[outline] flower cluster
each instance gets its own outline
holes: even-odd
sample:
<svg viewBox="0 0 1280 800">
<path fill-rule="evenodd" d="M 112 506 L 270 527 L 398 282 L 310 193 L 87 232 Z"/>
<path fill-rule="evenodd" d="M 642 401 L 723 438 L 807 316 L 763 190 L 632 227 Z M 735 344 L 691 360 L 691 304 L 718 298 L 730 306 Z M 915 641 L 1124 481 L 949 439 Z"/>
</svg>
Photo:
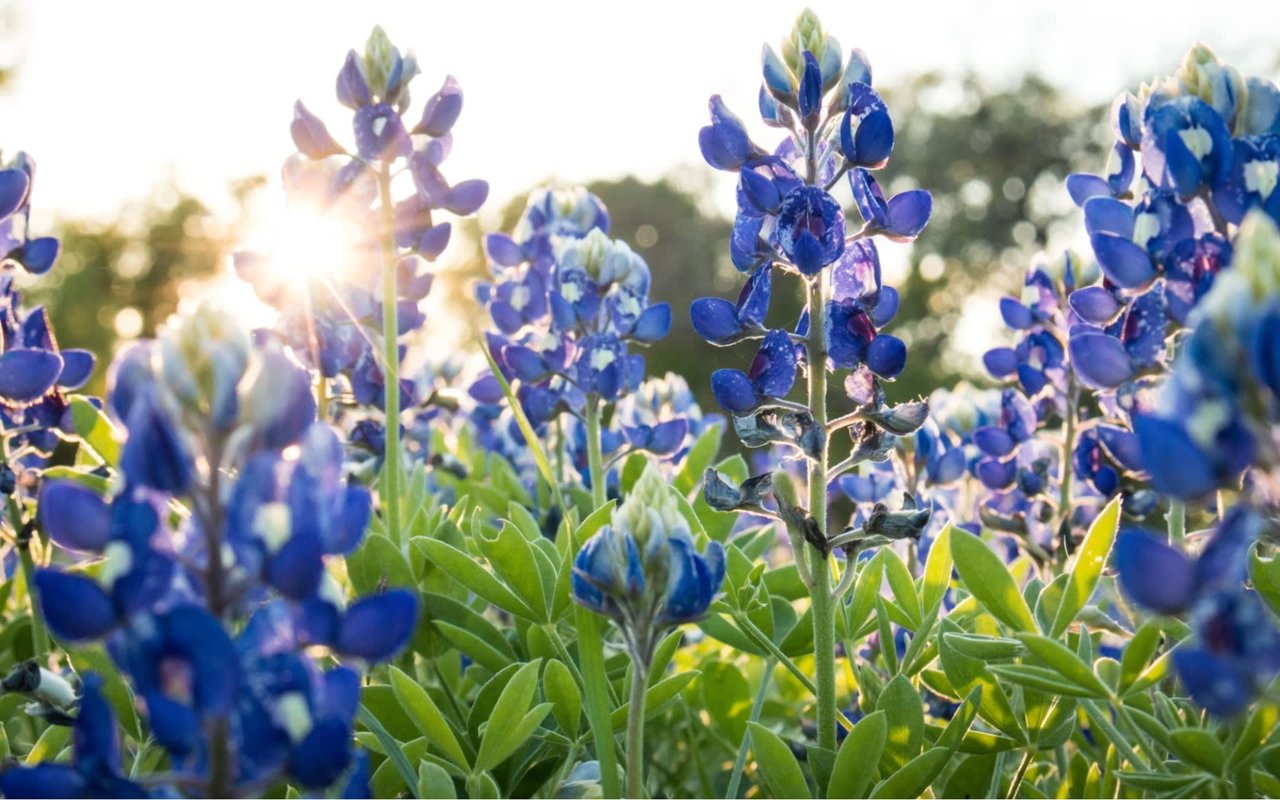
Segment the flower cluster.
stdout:
<svg viewBox="0 0 1280 800">
<path fill-rule="evenodd" d="M 420 115 L 409 119 L 410 84 L 419 71 L 412 52 L 402 55 L 376 27 L 362 56 L 351 50 L 335 82 L 338 100 L 353 112 L 354 151 L 346 151 L 300 100 L 295 106 L 291 132 L 299 154 L 288 159 L 283 173 L 292 213 L 326 221 L 327 225 L 350 233 L 337 272 L 316 285 L 298 281 L 288 265 L 274 264 L 272 256 L 242 251 L 234 259 L 239 276 L 251 283 L 261 299 L 281 311 L 276 334 L 323 381 L 338 379 L 335 396 L 382 414 L 346 415 L 353 440 L 381 456 L 387 440 L 383 427 L 388 408 L 430 413 L 421 407 L 430 399 L 427 388 L 400 376 L 399 364 L 407 350 L 400 340 L 427 321 L 419 306 L 432 287 L 430 267 L 451 241 L 452 223 L 437 219 L 444 212 L 462 217 L 476 212 L 488 197 L 488 184 L 481 179 L 449 184 L 440 169 L 452 148 L 452 129 L 462 110 L 463 94 L 452 76 L 426 100 Z M 414 192 L 398 200 L 390 189 L 393 176 L 404 170 L 411 174 Z M 387 372 L 395 375 L 398 392 L 387 392 Z"/>
<path fill-rule="evenodd" d="M 496 328 L 487 334 L 487 346 L 505 381 L 518 383 L 515 391 L 523 412 L 541 436 L 551 422 L 569 414 L 575 424 L 561 428 L 563 444 L 586 478 L 588 472 L 585 418 L 601 413 L 601 404 L 616 404 L 639 390 L 644 377 L 644 358 L 632 349 L 658 341 L 668 333 L 672 319 L 669 304 L 649 301 L 650 273 L 646 262 L 625 243 L 608 237 L 609 217 L 601 201 L 581 187 L 567 190 L 547 188 L 533 193 L 513 235 L 491 234 L 485 239 L 494 279 L 476 289 Z M 670 407 L 665 414 L 659 407 L 643 414 L 644 399 L 630 403 L 628 415 L 615 414 L 604 430 L 603 453 L 616 455 L 624 445 L 667 458 L 683 449 L 689 430 L 689 415 Z M 481 405 L 479 412 L 499 442 L 522 443 L 514 419 L 497 407 L 503 397 L 497 378 L 490 373 L 472 385 L 471 394 Z M 686 394 L 677 401 L 687 409 L 693 402 Z"/>
<path fill-rule="evenodd" d="M 1084 210 L 1086 229 L 1106 281 L 1073 293 L 1071 303 L 1082 322 L 1072 330 L 1070 346 L 1078 374 L 1091 387 L 1110 390 L 1146 373 L 1163 370 L 1165 329 L 1185 325 L 1190 311 L 1212 286 L 1216 274 L 1231 260 L 1233 229 L 1255 207 L 1280 220 L 1280 197 L 1274 194 L 1280 145 L 1280 89 L 1263 78 L 1244 78 L 1202 45 L 1189 50 L 1177 74 L 1143 87 L 1137 95 L 1126 92 L 1113 103 L 1111 121 L 1116 137 L 1114 170 L 1109 176 L 1072 175 L 1067 188 Z"/>
<path fill-rule="evenodd" d="M 1277 368 L 1277 355 L 1280 351 L 1280 234 L 1269 218 L 1257 213 L 1244 223 L 1231 269 L 1223 274 L 1203 301 L 1196 322 L 1152 408 L 1134 420 L 1142 458 L 1156 490 L 1191 501 L 1218 489 L 1240 489 L 1242 472 L 1254 467 L 1250 487 L 1263 503 L 1273 497 L 1280 468 L 1280 444 L 1276 438 L 1280 408 L 1280 372 Z"/>
<path fill-rule="evenodd" d="M 17 283 L 19 271 L 40 276 L 51 270 L 60 252 L 60 243 L 55 237 L 32 237 L 29 224 L 31 194 L 36 170 L 34 159 L 21 151 L 0 170 L 0 341 L 4 342 L 0 359 L 0 423 L 7 433 L 8 459 L 33 466 L 43 460 L 58 442 L 56 429 L 74 430 L 68 418 L 68 402 L 63 392 L 83 387 L 92 373 L 95 358 L 88 350 L 59 348 L 45 308 L 23 309 Z"/>
<path fill-rule="evenodd" d="M 896 289 L 882 285 L 879 255 L 873 236 L 908 242 L 922 231 L 932 210 L 929 193 L 913 189 L 886 200 L 871 172 L 886 165 L 894 142 L 893 124 L 883 101 L 871 86 L 871 70 L 862 52 L 853 49 L 846 60 L 836 39 L 826 34 L 811 12 L 804 13 L 784 46 L 784 58 L 765 45 L 759 105 L 765 123 L 787 134 L 772 153 L 756 144 L 718 96 L 711 99 L 711 124 L 700 131 L 702 156 L 715 168 L 738 173 L 738 208 L 730 244 L 733 264 L 749 275 L 736 303 L 714 297 L 695 300 L 690 312 L 694 329 L 712 344 L 724 347 L 748 340 L 760 342 L 749 370 L 718 369 L 711 378 L 716 399 L 731 414 L 738 437 L 750 448 L 780 443 L 797 448 L 810 459 L 826 464 L 828 428 L 825 417 L 825 390 L 818 397 L 812 373 L 808 405 L 788 400 L 800 371 L 849 371 L 844 386 L 856 409 L 830 429 L 850 428 L 853 454 L 832 472 L 830 479 L 862 462 L 884 459 L 895 437 L 911 433 L 923 423 L 927 408 L 922 402 L 887 407 L 879 381 L 892 380 L 903 371 L 907 353 L 904 341 L 882 331 L 899 307 Z M 775 272 L 800 276 L 807 293 L 807 308 L 795 326 L 775 327 L 767 321 Z M 848 232 L 844 210 L 829 192 L 846 173 L 863 223 L 858 231 Z"/>
<path fill-rule="evenodd" d="M 43 528 L 54 543 L 71 554 L 99 562 L 93 571 L 45 568 L 34 577 L 42 616 L 55 636 L 68 643 L 102 640 L 146 712 L 152 734 L 171 759 L 179 785 L 198 785 L 206 795 L 231 796 L 285 777 L 313 790 L 329 786 L 350 769 L 356 756 L 350 740 L 362 665 L 388 659 L 404 646 L 416 623 L 417 599 L 411 591 L 391 590 L 346 605 L 343 591 L 325 567 L 327 557 L 349 554 L 361 541 L 372 510 L 369 491 L 343 479 L 342 445 L 332 429 L 317 421 L 308 372 L 275 344 L 257 348 L 229 313 L 204 305 L 190 316 L 172 319 L 156 341 L 140 342 L 121 354 L 111 369 L 110 410 L 127 431 L 116 479 L 104 498 L 100 489 L 69 481 L 46 481 L 39 505 Z M 76 769 L 84 774 L 111 763 L 111 742 L 94 733 L 88 746 L 77 746 Z M 308 649 L 325 647 L 340 664 L 325 670 Z"/>
<path fill-rule="evenodd" d="M 650 462 L 620 507 L 613 512 L 610 523 L 588 540 L 575 558 L 572 582 L 573 599 L 578 603 L 617 622 L 633 657 L 647 665 L 652 658 L 654 645 L 669 627 L 701 619 L 720 589 L 725 577 L 725 551 L 718 541 L 709 542 L 702 554 L 698 553 L 688 524 L 661 471 Z"/>
</svg>

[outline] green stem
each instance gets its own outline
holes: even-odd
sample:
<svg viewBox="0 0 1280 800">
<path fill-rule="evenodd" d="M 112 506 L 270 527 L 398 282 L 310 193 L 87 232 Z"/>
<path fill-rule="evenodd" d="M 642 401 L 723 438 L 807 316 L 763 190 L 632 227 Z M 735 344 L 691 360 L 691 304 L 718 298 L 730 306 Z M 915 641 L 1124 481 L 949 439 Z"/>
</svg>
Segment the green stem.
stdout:
<svg viewBox="0 0 1280 800">
<path fill-rule="evenodd" d="M 388 165 L 383 164 L 378 175 L 380 206 L 383 230 L 380 239 L 379 258 L 383 281 L 382 298 L 383 311 L 384 373 L 384 396 L 386 431 L 386 445 L 381 486 L 384 504 L 384 524 L 387 534 L 396 542 L 400 541 L 399 481 L 400 477 L 400 400 L 399 387 L 400 371 L 398 343 L 397 274 L 394 259 L 394 209 L 392 204 L 390 188 L 391 179 Z"/>
<path fill-rule="evenodd" d="M 749 734 L 744 732 L 743 738 L 738 751 L 730 781 L 725 796 L 726 800 L 736 800 L 744 770 L 750 744 Z M 757 722 L 761 714 L 768 692 L 776 662 L 770 658 L 765 663 L 760 686 L 749 717 L 749 722 Z"/>
<path fill-rule="evenodd" d="M 317 409 L 317 419 L 322 422 L 327 422 L 328 396 L 328 379 L 324 376 L 322 372 L 317 372 L 316 385 Z"/>
<path fill-rule="evenodd" d="M 1130 746 L 1127 740 L 1113 725 L 1103 709 L 1091 700 L 1081 700 L 1081 704 L 1092 723 L 1098 727 L 1104 735 L 1124 758 L 1128 760 L 1134 767 L 1140 770 L 1150 770 L 1150 765 L 1144 760 L 1140 759 Z"/>
<path fill-rule="evenodd" d="M 619 798 L 615 748 L 612 733 L 611 709 L 608 697 L 609 690 L 603 654 L 602 621 L 597 615 L 583 607 L 575 605 L 575 616 L 578 638 L 578 647 L 588 716 L 600 768 L 602 792 L 605 798 Z M 590 477 L 592 488 L 593 503 L 597 508 L 605 504 L 605 494 L 600 437 L 600 417 L 597 399 L 589 397 L 585 417 Z M 583 542 L 571 542 L 574 548 L 580 547 Z"/>
<path fill-rule="evenodd" d="M 626 777 L 627 797 L 632 798 L 643 798 L 645 785 L 644 774 L 644 743 L 645 711 L 649 665 L 638 659 L 633 665 L 626 735 Z"/>
<path fill-rule="evenodd" d="M 782 664 L 812 695 L 817 696 L 817 687 L 781 649 L 761 630 L 743 614 L 735 616 L 739 627 L 761 646 L 768 650 L 772 657 Z"/>
<path fill-rule="evenodd" d="M 30 550 L 30 537 L 23 533 L 26 527 L 21 509 L 16 499 L 11 494 L 7 499 L 7 509 L 10 525 L 15 535 L 15 539 L 20 556 L 20 567 L 29 605 L 33 653 L 37 659 L 43 656 L 50 651 L 50 643 L 47 630 L 39 612 L 33 579 L 35 568 L 34 559 Z"/>
<path fill-rule="evenodd" d="M 1073 464 L 1072 460 L 1074 451 L 1079 393 L 1073 372 L 1068 370 L 1068 382 L 1065 426 L 1063 444 L 1059 505 L 1060 522 L 1059 531 L 1069 531 L 1068 523 L 1071 513 Z M 1055 553 L 1059 568 L 1064 567 L 1068 557 L 1068 541 L 1056 542 Z"/>
<path fill-rule="evenodd" d="M 817 703 L 818 746 L 830 750 L 836 750 L 836 721 L 837 715 L 835 638 L 835 603 L 832 597 L 830 564 L 828 555 L 811 546 L 808 551 L 812 581 L 809 587 L 814 638 L 815 676 Z M 817 429 L 825 430 L 827 422 L 826 395 L 827 384 L 826 363 L 824 280 L 820 277 L 809 282 L 810 335 L 807 342 L 807 358 L 809 407 Z M 825 443 L 817 458 L 809 460 L 808 468 L 809 510 L 823 538 L 827 535 L 827 450 Z"/>
<path fill-rule="evenodd" d="M 1170 543 L 1177 547 L 1181 547 L 1185 541 L 1186 523 L 1186 510 L 1184 501 L 1174 499 L 1170 501 L 1166 517 L 1167 526 Z"/>
<path fill-rule="evenodd" d="M 1022 759 L 1016 771 L 1009 789 L 1007 796 L 1011 800 L 1017 796 L 1026 773 L 1034 758 L 1034 748 L 1028 747 L 1025 751 Z"/>
</svg>

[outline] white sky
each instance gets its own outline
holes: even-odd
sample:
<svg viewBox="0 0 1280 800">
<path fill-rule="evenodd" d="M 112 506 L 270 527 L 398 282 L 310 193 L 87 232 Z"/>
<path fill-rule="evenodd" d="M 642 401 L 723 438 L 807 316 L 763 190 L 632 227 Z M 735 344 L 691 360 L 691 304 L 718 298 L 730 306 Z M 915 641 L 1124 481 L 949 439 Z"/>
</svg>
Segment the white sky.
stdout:
<svg viewBox="0 0 1280 800">
<path fill-rule="evenodd" d="M 292 102 L 301 96 L 343 138 L 349 139 L 349 114 L 332 100 L 334 79 L 348 48 L 361 48 L 371 26 L 381 22 L 401 49 L 414 48 L 424 73 L 414 83 L 417 103 L 437 88 L 446 72 L 456 75 L 467 97 L 446 174 L 451 180 L 486 177 L 500 201 L 550 175 L 571 181 L 632 174 L 651 179 L 681 164 L 704 170 L 695 140 L 711 93 L 720 93 L 746 119 L 754 118 L 760 44 L 781 40 L 803 3 L 653 0 L 625 5 L 608 2 L 495 2 L 419 0 L 324 2 L 123 0 L 17 0 L 19 71 L 14 89 L 0 96 L 0 145 L 32 152 L 39 161 L 37 212 L 101 216 L 142 195 L 168 174 L 217 208 L 227 208 L 226 186 L 232 178 L 263 172 L 273 177 L 292 148 L 288 133 Z M 1135 78 L 1172 70 L 1188 45 L 1202 39 L 1246 72 L 1274 67 L 1278 13 L 1272 3 L 1219 0 L 1212 2 L 1030 2 L 815 0 L 811 4 L 844 46 L 865 49 L 882 84 L 935 67 L 954 72 L 970 66 L 1000 81 L 1034 68 L 1087 100 L 1106 100 Z"/>
</svg>

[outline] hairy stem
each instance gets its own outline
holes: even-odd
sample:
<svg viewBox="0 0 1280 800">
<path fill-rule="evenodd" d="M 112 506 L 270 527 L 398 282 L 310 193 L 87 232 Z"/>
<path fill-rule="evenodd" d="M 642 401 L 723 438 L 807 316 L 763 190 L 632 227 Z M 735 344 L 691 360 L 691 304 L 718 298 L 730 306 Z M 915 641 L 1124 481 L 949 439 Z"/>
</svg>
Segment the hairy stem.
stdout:
<svg viewBox="0 0 1280 800">
<path fill-rule="evenodd" d="M 391 178 L 388 165 L 384 164 L 378 174 L 382 231 L 379 243 L 379 259 L 383 280 L 382 299 L 383 321 L 384 400 L 386 427 L 385 455 L 381 485 L 385 528 L 392 541 L 400 542 L 400 430 L 400 369 L 398 343 L 397 274 L 394 259 L 394 213 L 390 189 Z"/>
<path fill-rule="evenodd" d="M 836 750 L 836 720 L 837 714 L 835 644 L 835 603 L 832 596 L 831 567 L 827 555 L 814 546 L 807 549 L 812 579 L 810 589 L 814 635 L 815 679 L 817 694 L 818 746 L 831 750 Z M 826 362 L 824 281 L 819 277 L 809 283 L 810 334 L 807 344 L 808 399 L 815 426 L 824 431 L 827 423 L 826 394 L 827 385 Z M 809 510 L 823 538 L 827 536 L 827 450 L 825 442 L 818 456 L 808 462 Z"/>
<path fill-rule="evenodd" d="M 638 658 L 633 664 L 626 736 L 626 779 L 627 797 L 632 798 L 643 798 L 645 786 L 644 773 L 644 741 L 645 711 L 649 666 L 643 658 Z"/>
<path fill-rule="evenodd" d="M 1185 538 L 1186 526 L 1186 507 L 1183 501 L 1174 499 L 1170 501 L 1166 517 L 1167 526 L 1170 543 L 1177 547 L 1182 547 Z"/>
</svg>

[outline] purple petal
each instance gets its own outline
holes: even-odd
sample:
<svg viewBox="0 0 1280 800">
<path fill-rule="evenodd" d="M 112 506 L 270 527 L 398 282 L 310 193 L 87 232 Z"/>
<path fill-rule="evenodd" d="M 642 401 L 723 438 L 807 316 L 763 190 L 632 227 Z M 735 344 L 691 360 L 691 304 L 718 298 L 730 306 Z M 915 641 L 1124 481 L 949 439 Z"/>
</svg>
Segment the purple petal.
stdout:
<svg viewBox="0 0 1280 800">
<path fill-rule="evenodd" d="M 485 249 L 491 259 L 500 266 L 509 267 L 514 267 L 525 261 L 525 256 L 522 248 L 511 237 L 501 233 L 494 233 L 485 237 Z"/>
<path fill-rule="evenodd" d="M 463 107 L 463 96 L 461 90 L 453 76 L 447 76 L 441 89 L 429 98 L 425 104 L 421 121 L 415 129 L 415 133 L 424 133 L 433 137 L 442 137 L 450 131 L 458 118 Z"/>
<path fill-rule="evenodd" d="M 1132 238 L 1134 226 L 1134 211 L 1129 205 L 1110 197 L 1094 197 L 1086 202 L 1083 207 L 1087 232 L 1090 236 L 1101 233 L 1107 233 L 1128 239 Z"/>
<path fill-rule="evenodd" d="M 905 241 L 913 239 L 921 233 L 929 221 L 932 210 L 932 196 L 927 190 L 911 190 L 894 196 L 887 204 L 885 229 L 889 238 L 898 241 Z"/>
<path fill-rule="evenodd" d="M 1072 310 L 1081 318 L 1091 323 L 1102 326 L 1108 325 L 1114 321 L 1122 306 L 1108 290 L 1102 286 L 1089 286 L 1073 292 L 1069 295 L 1069 303 Z"/>
<path fill-rule="evenodd" d="M 1030 310 L 1016 299 L 1009 297 L 1003 297 L 999 302 L 999 309 L 1006 326 L 1016 330 L 1024 330 L 1029 328 L 1034 324 L 1034 319 Z"/>
<path fill-rule="evenodd" d="M 1018 367 L 1017 356 L 1012 348 L 1005 347 L 989 350 L 983 357 L 984 365 L 992 376 L 998 379 L 1003 379 L 1012 375 Z"/>
<path fill-rule="evenodd" d="M 30 178 L 23 169 L 5 169 L 0 171 L 0 222 L 11 216 L 23 206 L 27 199 L 30 186 Z"/>
<path fill-rule="evenodd" d="M 490 187 L 486 181 L 478 179 L 462 181 L 450 190 L 445 206 L 449 211 L 460 216 L 465 216 L 475 213 L 484 203 L 488 197 Z"/>
<path fill-rule="evenodd" d="M 1111 195 L 1111 188 L 1105 179 L 1099 176 L 1085 173 L 1077 173 L 1067 176 L 1066 185 L 1069 194 L 1077 206 L 1083 206 L 1090 198 Z"/>
<path fill-rule="evenodd" d="M 1142 287 L 1151 281 L 1156 275 L 1155 268 L 1147 251 L 1129 239 L 1110 234 L 1101 233 L 1091 236 L 1091 243 L 1100 266 L 1107 277 L 1123 288 L 1133 289 Z"/>
</svg>

